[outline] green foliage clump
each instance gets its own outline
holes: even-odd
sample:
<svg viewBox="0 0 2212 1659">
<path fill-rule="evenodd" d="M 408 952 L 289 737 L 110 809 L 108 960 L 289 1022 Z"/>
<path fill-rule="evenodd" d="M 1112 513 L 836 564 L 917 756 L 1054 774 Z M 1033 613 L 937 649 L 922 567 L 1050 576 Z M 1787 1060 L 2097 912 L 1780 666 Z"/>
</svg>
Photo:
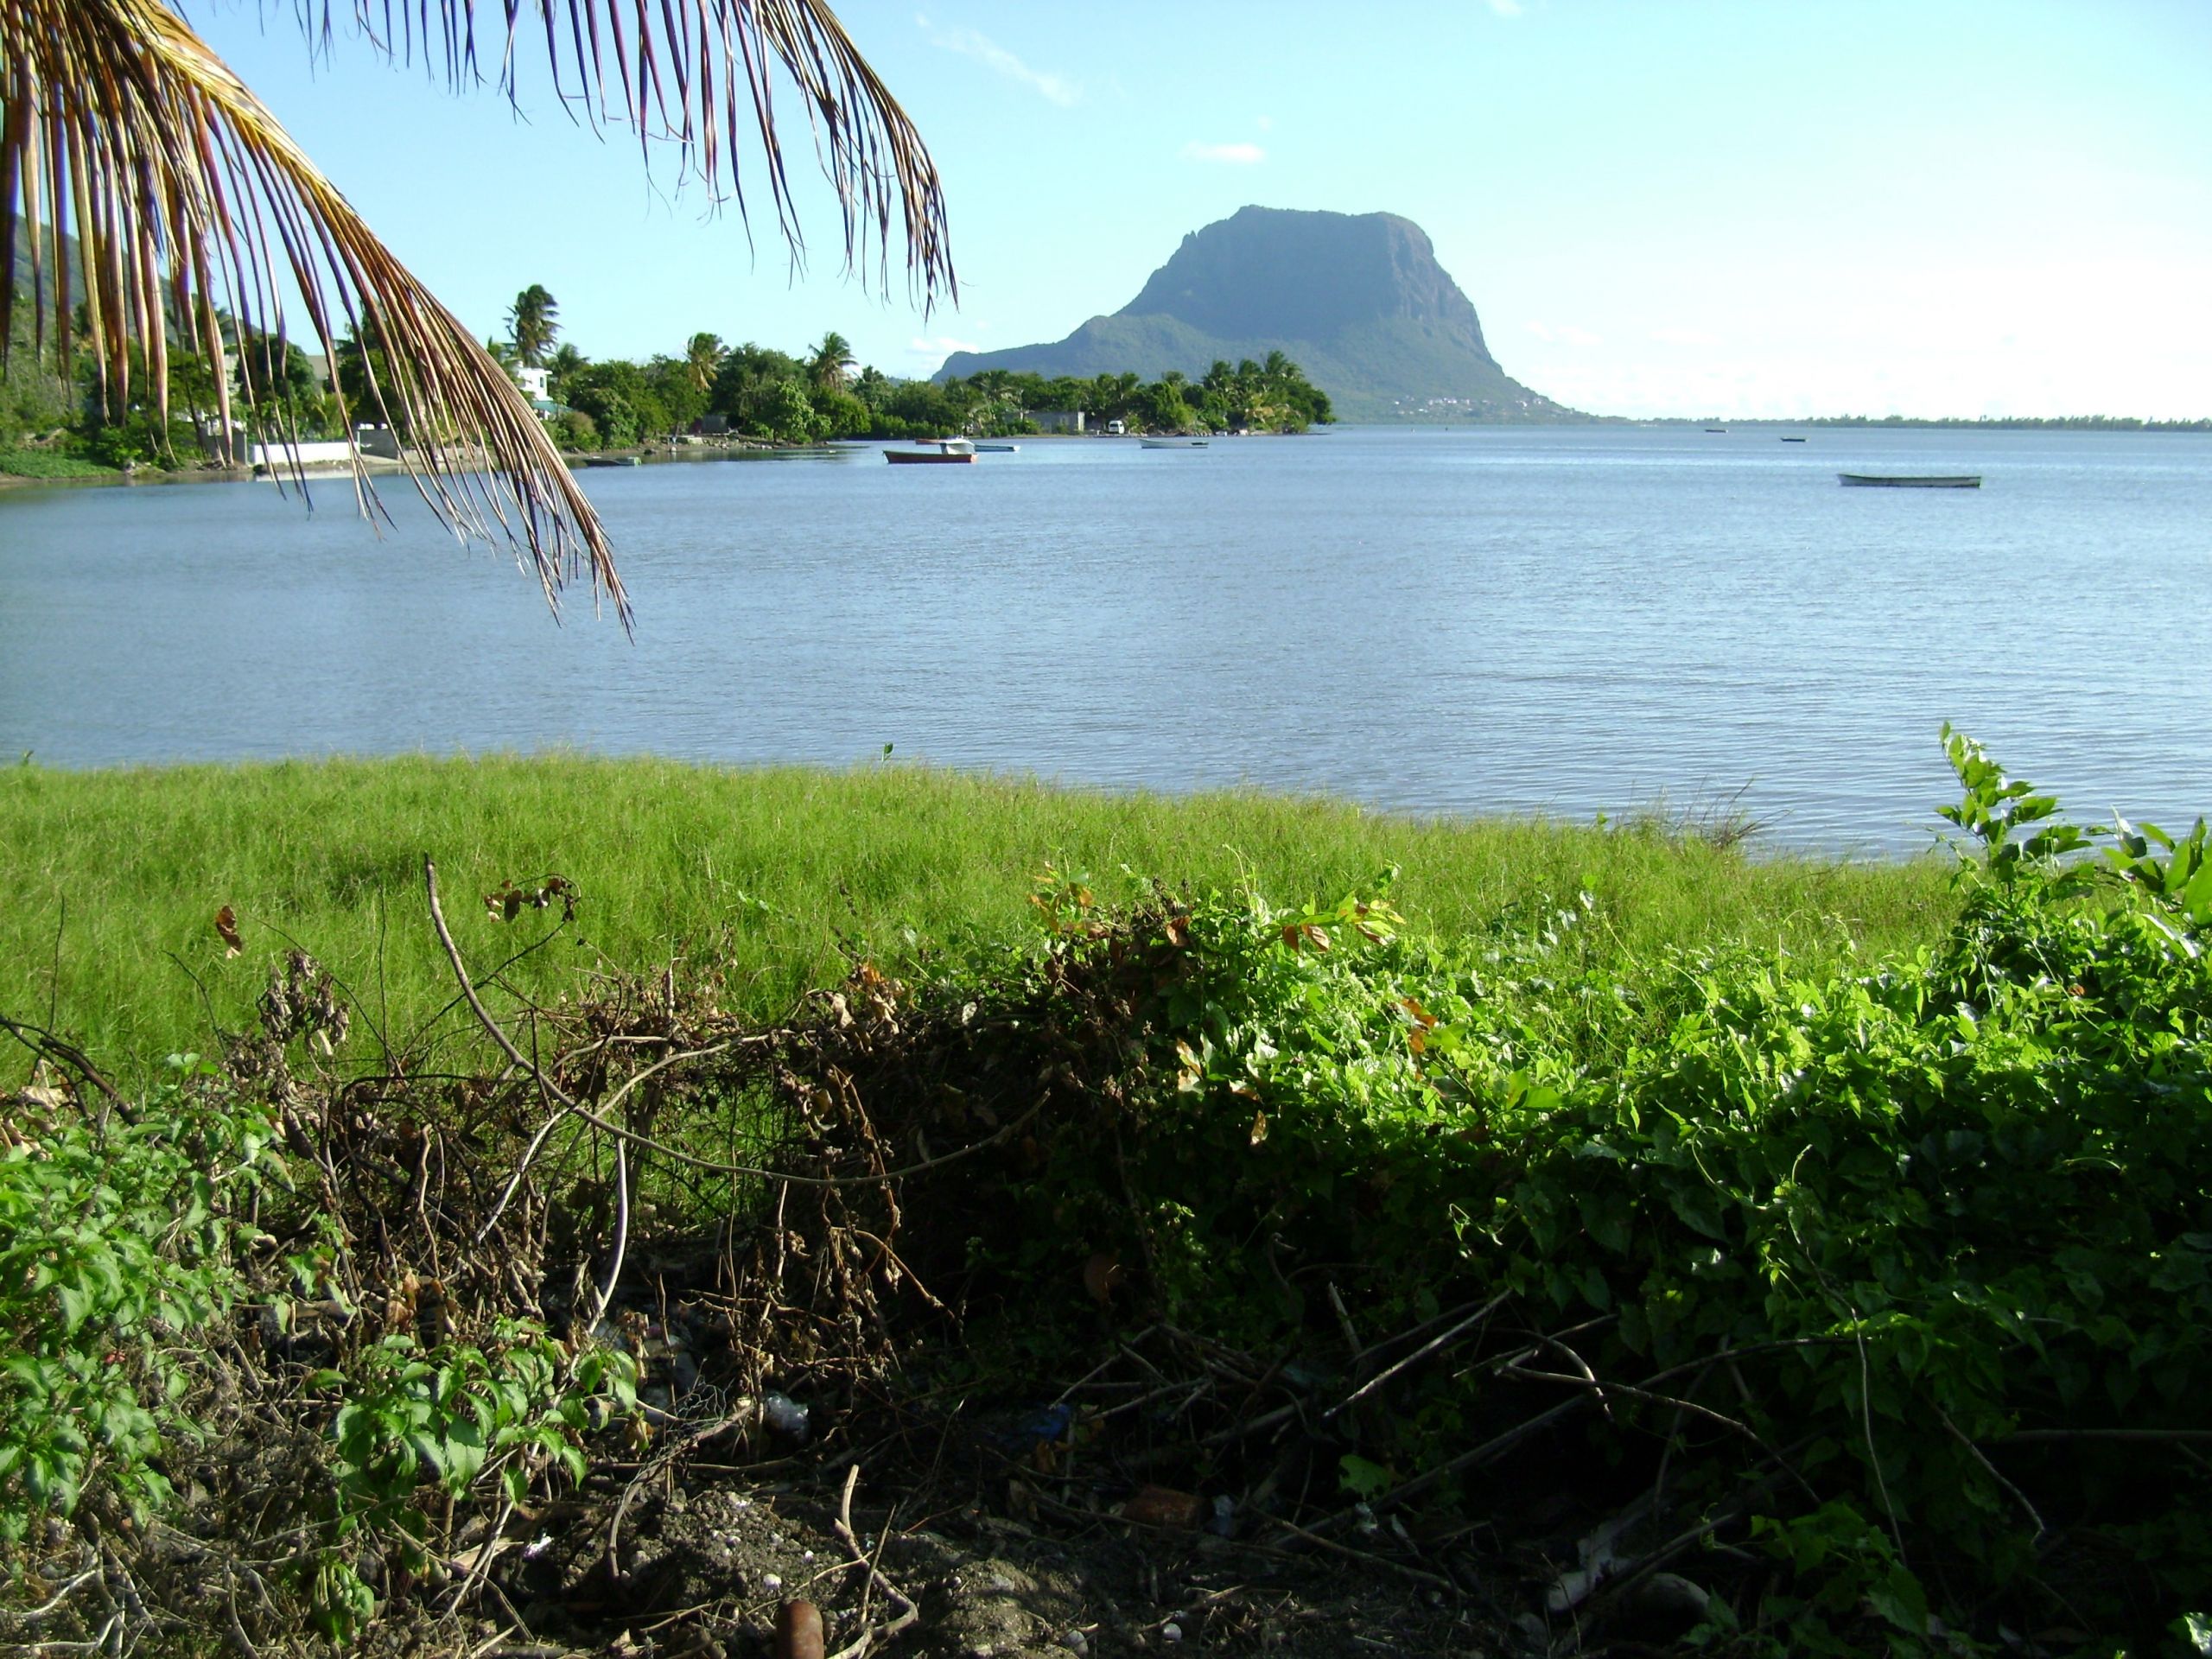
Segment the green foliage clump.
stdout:
<svg viewBox="0 0 2212 1659">
<path fill-rule="evenodd" d="M 1589 898 L 1505 914 L 1488 937 L 1444 944 L 1403 930 L 1382 883 L 1336 904 L 1281 909 L 1246 891 L 1185 902 L 1159 893 L 1128 921 L 1105 918 L 1083 880 L 1053 876 L 1038 895 L 1055 941 L 1023 1020 L 1055 1033 L 1110 1109 L 1040 1131 L 1042 1176 L 1011 1186 L 1012 1230 L 988 1239 L 1030 1280 L 1072 1276 L 1084 1251 L 1141 1266 L 1154 1306 L 1180 1327 L 1321 1369 L 1348 1321 L 1368 1340 L 1483 1302 L 1513 1338 L 1400 1384 L 1387 1418 L 1338 1418 L 1347 1490 L 1377 1499 L 1529 1414 L 1529 1383 L 1608 1408 L 1590 1453 L 1618 1472 L 1656 1459 L 1676 1501 L 1745 1524 L 1771 1575 L 1713 1613 L 1712 1637 L 1845 1653 L 1881 1636 L 1915 1652 L 1990 1611 L 2062 1594 L 2117 1629 L 2164 1624 L 2212 1574 L 2211 1479 L 2170 1450 L 2201 1431 L 2212 1376 L 2212 881 L 2202 824 L 2184 839 L 2123 823 L 2107 848 L 1947 730 L 1963 798 L 1944 815 L 1974 837 L 1959 861 L 1960 920 L 1942 942 L 1898 958 L 1813 967 L 1738 948 L 1685 952 L 1631 980 L 1592 938 L 1605 919 Z M 2068 1573 L 2105 1551 L 2125 1570 Z"/>
<path fill-rule="evenodd" d="M 423 1570 L 434 1537 L 431 1515 L 416 1499 L 425 1491 L 443 1496 L 448 1528 L 454 1502 L 488 1487 L 512 1506 L 525 1502 L 534 1484 L 557 1477 L 580 1485 L 588 1468 L 583 1442 L 600 1404 L 626 1414 L 636 1404 L 637 1363 L 626 1351 L 589 1345 L 573 1354 L 531 1323 L 505 1320 L 494 1328 L 487 1346 L 448 1340 L 425 1350 L 412 1335 L 393 1334 L 362 1350 L 346 1368 L 315 1372 L 310 1385 L 340 1399 L 331 1426 L 334 1487 L 332 1545 L 313 1559 L 308 1589 L 312 1618 L 334 1640 L 348 1641 L 375 1614 L 376 1599 L 340 1546 L 365 1539 L 394 1543 L 409 1571 Z"/>
<path fill-rule="evenodd" d="M 184 1062 L 177 1076 L 154 1091 L 138 1111 L 88 1121 L 71 1114 L 10 1129 L 0 1151 L 0 1540 L 21 1540 L 42 1514 L 68 1516 L 99 1482 L 139 1516 L 167 1502 L 169 1484 L 156 1464 L 165 1438 L 194 1436 L 197 1427 L 178 1402 L 186 1381 L 181 1358 L 194 1333 L 228 1310 L 239 1297 L 235 1252 L 252 1235 L 241 1205 L 270 1173 L 271 1122 L 264 1112 L 237 1102 Z"/>
<path fill-rule="evenodd" d="M 17 477 L 33 479 L 104 478 L 112 476 L 117 468 L 65 454 L 42 449 L 0 448 L 0 473 Z"/>
</svg>

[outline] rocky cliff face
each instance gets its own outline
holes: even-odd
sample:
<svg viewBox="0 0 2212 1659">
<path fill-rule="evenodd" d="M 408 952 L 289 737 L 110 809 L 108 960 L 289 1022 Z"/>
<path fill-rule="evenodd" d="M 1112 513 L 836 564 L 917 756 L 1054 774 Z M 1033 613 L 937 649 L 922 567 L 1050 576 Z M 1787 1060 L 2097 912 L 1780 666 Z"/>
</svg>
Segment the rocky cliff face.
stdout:
<svg viewBox="0 0 2212 1659">
<path fill-rule="evenodd" d="M 1168 315 L 1221 337 L 1262 336 L 1329 340 L 1359 323 L 1393 319 L 1437 325 L 1486 362 L 1491 360 L 1473 306 L 1437 263 L 1430 239 L 1416 224 L 1392 214 L 1348 215 L 1252 207 L 1188 236 L 1120 316 Z"/>
<path fill-rule="evenodd" d="M 1058 343 L 949 357 L 937 378 L 963 376 L 992 367 L 1057 376 L 1133 372 L 1152 378 L 1172 368 L 1198 378 L 1215 359 L 1261 358 L 1278 348 L 1298 362 L 1346 418 L 1449 418 L 1543 421 L 1573 417 L 1572 412 L 1509 378 L 1487 351 L 1475 308 L 1437 261 L 1428 236 L 1414 222 L 1387 213 L 1356 215 L 1251 207 L 1191 234 L 1129 304 L 1111 316 L 1095 317 Z"/>
</svg>

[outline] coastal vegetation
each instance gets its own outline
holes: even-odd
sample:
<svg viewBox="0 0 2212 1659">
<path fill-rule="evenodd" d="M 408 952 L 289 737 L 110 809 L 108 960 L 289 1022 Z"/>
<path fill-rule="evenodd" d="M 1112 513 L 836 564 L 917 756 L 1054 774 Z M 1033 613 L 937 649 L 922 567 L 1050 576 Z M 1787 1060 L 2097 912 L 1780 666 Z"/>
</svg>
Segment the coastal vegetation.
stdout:
<svg viewBox="0 0 2212 1659">
<path fill-rule="evenodd" d="M 943 383 L 898 378 L 856 361 L 846 337 L 834 331 L 795 353 L 750 342 L 730 346 L 711 331 L 694 332 L 676 351 L 643 359 L 593 359 L 561 340 L 556 299 L 533 283 L 509 310 L 509 335 L 485 341 L 486 353 L 518 385 L 522 370 L 543 370 L 552 410 L 543 425 L 563 450 L 626 449 L 707 429 L 777 445 L 839 439 L 1033 434 L 1037 411 L 1081 411 L 1095 429 L 1113 419 L 1145 433 L 1294 432 L 1332 418 L 1328 396 L 1279 351 L 1261 361 L 1217 362 L 1195 381 L 1173 372 L 1149 384 L 1132 373 L 1054 378 L 992 370 Z M 64 375 L 54 346 L 42 356 L 28 346 L 11 359 L 0 411 L 0 471 L 31 478 L 86 475 L 130 467 L 182 471 L 218 463 L 220 390 L 206 360 L 179 351 L 169 362 L 174 413 L 166 423 L 143 404 L 117 412 L 103 401 L 96 363 L 79 351 Z M 343 391 L 389 374 L 389 355 L 370 329 L 346 332 L 321 364 L 289 341 L 247 331 L 225 318 L 228 397 L 255 430 L 281 430 L 307 440 L 345 437 L 355 407 Z M 397 429 L 410 442 L 416 431 L 403 416 Z"/>
<path fill-rule="evenodd" d="M 76 776 L 20 767 L 0 795 L 9 856 L 49 847 L 3 960 L 42 957 L 48 979 L 0 993 L 27 1071 L 1 1152 L 0 1618 L 48 1644 L 229 1626 L 260 1652 L 358 1638 L 395 1613 L 424 1650 L 467 1651 L 525 1607 L 540 1639 L 592 1648 L 647 1617 L 706 1640 L 736 1640 L 761 1597 L 626 1572 L 734 1460 L 798 1477 L 790 1421 L 941 1512 L 1175 1541 L 1210 1511 L 1225 1563 L 1328 1551 L 1400 1601 L 1487 1607 L 1486 1650 L 1532 1627 L 1562 1652 L 2151 1654 L 2199 1641 L 2212 1572 L 2201 1402 L 2212 1384 L 2212 873 L 2205 832 L 2085 829 L 1957 734 L 1944 861 L 1861 869 L 1756 859 L 1662 821 L 1586 829 L 1420 824 L 1247 797 L 1117 801 L 883 766 L 845 774 L 726 774 L 564 761 L 537 797 L 524 762 L 407 762 Z M 168 1032 L 83 1029 L 69 960 L 86 949 L 170 961 L 203 994 L 200 1052 L 126 1081 L 117 1049 Z M 862 1631 L 913 1602 L 855 1537 L 809 1585 Z M 741 940 L 808 906 L 827 944 L 797 979 L 769 984 Z M 633 1510 L 643 1474 L 684 1493 Z M 417 945 L 446 981 L 407 984 Z"/>
</svg>

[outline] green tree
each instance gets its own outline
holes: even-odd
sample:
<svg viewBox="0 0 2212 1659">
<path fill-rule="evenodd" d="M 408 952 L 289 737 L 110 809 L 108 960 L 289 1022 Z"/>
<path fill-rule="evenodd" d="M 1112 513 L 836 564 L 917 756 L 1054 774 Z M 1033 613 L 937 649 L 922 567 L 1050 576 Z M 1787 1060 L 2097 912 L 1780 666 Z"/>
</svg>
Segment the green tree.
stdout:
<svg viewBox="0 0 2212 1659">
<path fill-rule="evenodd" d="M 718 335 L 706 331 L 692 334 L 686 346 L 684 360 L 691 382 L 703 398 L 712 389 L 727 354 L 727 349 Z"/>
<path fill-rule="evenodd" d="M 555 401 L 565 401 L 563 390 L 568 378 L 588 365 L 589 359 L 572 345 L 563 343 L 553 352 L 547 361 L 549 393 Z"/>
<path fill-rule="evenodd" d="M 506 316 L 509 336 L 517 359 L 523 367 L 544 367 L 558 333 L 557 304 L 553 296 L 541 284 L 533 283 L 518 295 Z"/>
<path fill-rule="evenodd" d="M 804 388 L 794 379 L 770 382 L 760 386 L 747 400 L 744 422 L 748 430 L 772 440 L 786 442 L 810 442 L 825 435 L 825 423 Z"/>
<path fill-rule="evenodd" d="M 849 342 L 840 334 L 833 330 L 826 334 L 808 360 L 808 377 L 812 385 L 825 391 L 843 390 L 849 372 L 857 365 Z"/>
</svg>

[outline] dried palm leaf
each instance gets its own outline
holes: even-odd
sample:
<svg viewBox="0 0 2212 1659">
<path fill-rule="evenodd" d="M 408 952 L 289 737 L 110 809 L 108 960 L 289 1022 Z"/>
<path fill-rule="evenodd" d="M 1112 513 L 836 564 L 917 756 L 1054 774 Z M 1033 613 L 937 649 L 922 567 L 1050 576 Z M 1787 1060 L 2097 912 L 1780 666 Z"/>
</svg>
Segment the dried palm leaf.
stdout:
<svg viewBox="0 0 2212 1659">
<path fill-rule="evenodd" d="M 40 350 L 51 319 L 64 363 L 70 360 L 78 302 L 106 399 L 130 408 L 135 373 L 167 429 L 173 350 L 196 351 L 213 365 L 254 334 L 284 339 L 287 289 L 304 305 L 314 335 L 335 360 L 342 321 L 362 343 L 359 383 L 335 386 L 351 431 L 356 407 L 397 428 L 423 499 L 457 533 L 505 538 L 525 554 L 549 600 L 583 567 L 627 623 L 629 610 L 604 530 L 524 397 L 487 352 L 381 244 L 256 98 L 161 0 L 0 0 L 0 352 L 12 331 L 20 224 Z M 911 276 L 925 298 L 953 287 L 938 176 L 911 125 L 824 7 L 801 0 L 537 0 L 556 82 L 589 67 L 596 86 L 610 69 L 624 86 L 623 118 L 645 140 L 673 138 L 687 167 L 715 191 L 748 115 L 762 138 L 779 224 L 797 249 L 767 67 L 780 61 L 805 97 L 818 149 L 844 208 L 848 264 L 888 239 L 892 195 L 904 202 Z M 438 5 L 448 71 L 458 82 L 475 78 L 474 8 L 462 0 Z M 223 376 L 215 376 L 213 443 L 232 460 L 237 423 Z M 524 12 L 518 0 L 505 0 L 504 74 L 510 74 Z M 357 448 L 353 486 L 364 512 L 381 512 Z M 253 350 L 238 353 L 247 404 L 259 407 Z M 428 33 L 430 0 L 417 0 L 408 26 Z M 391 51 L 389 28 L 372 43 Z"/>
<path fill-rule="evenodd" d="M 910 283 L 923 303 L 956 289 L 941 182 L 918 131 L 822 0 L 351 0 L 354 28 L 372 49 L 405 62 L 421 56 L 438 65 L 456 91 L 484 80 L 478 12 L 498 19 L 497 86 L 512 99 L 520 97 L 519 67 L 541 43 L 555 90 L 567 109 L 595 127 L 620 124 L 638 136 L 649 163 L 655 140 L 672 142 L 681 169 L 703 182 L 714 200 L 732 200 L 746 212 L 741 140 L 748 116 L 764 143 L 767 187 L 781 232 L 796 255 L 804 247 L 783 165 L 774 97 L 777 67 L 791 78 L 809 118 L 818 153 L 843 205 L 844 264 L 859 269 L 874 245 L 879 285 L 887 286 L 893 200 L 901 212 Z M 310 38 L 324 51 L 337 33 L 334 0 L 298 0 Z"/>
</svg>

